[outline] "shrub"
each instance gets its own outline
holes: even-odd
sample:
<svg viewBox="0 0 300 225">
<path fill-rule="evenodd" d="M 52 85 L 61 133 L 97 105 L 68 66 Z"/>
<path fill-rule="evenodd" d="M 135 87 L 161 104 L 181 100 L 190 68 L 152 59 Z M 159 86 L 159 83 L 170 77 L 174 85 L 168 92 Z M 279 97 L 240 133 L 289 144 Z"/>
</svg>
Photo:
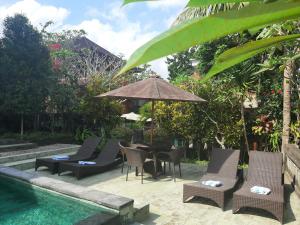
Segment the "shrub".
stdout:
<svg viewBox="0 0 300 225">
<path fill-rule="evenodd" d="M 133 134 L 133 130 L 129 128 L 125 127 L 118 127 L 114 128 L 111 132 L 111 135 L 113 138 L 122 139 L 126 141 L 130 142 Z"/>
<path fill-rule="evenodd" d="M 174 138 L 172 134 L 170 133 L 165 129 L 158 127 L 153 129 L 153 143 L 161 143 L 169 141 L 172 142 Z M 144 134 L 145 141 L 149 143 L 150 142 L 151 130 L 150 128 L 149 130 L 145 131 Z"/>
<path fill-rule="evenodd" d="M 79 129 L 76 129 L 75 140 L 80 143 L 83 143 L 86 138 L 87 140 L 87 138 L 92 136 L 96 136 L 94 132 L 89 129 L 85 128 L 81 130 L 82 129 L 77 128 Z"/>
</svg>

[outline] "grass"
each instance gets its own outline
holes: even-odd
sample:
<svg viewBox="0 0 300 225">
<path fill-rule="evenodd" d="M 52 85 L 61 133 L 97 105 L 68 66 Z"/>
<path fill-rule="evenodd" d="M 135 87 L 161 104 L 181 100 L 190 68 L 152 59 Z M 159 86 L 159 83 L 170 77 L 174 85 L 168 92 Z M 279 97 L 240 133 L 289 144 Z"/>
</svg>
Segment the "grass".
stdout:
<svg viewBox="0 0 300 225">
<path fill-rule="evenodd" d="M 200 166 L 207 166 L 208 162 L 207 160 L 203 160 L 191 159 L 184 159 L 183 162 L 185 163 L 189 163 L 196 164 Z M 248 164 L 244 163 L 240 165 L 238 165 L 238 169 L 246 169 L 248 168 Z"/>
<path fill-rule="evenodd" d="M 190 159 L 184 159 L 183 162 L 185 163 L 189 163 L 196 164 L 200 166 L 207 166 L 208 162 L 209 161 L 204 160 Z"/>
<path fill-rule="evenodd" d="M 248 168 L 248 164 L 244 163 L 240 165 L 238 165 L 239 170 L 240 169 L 247 169 Z"/>
</svg>

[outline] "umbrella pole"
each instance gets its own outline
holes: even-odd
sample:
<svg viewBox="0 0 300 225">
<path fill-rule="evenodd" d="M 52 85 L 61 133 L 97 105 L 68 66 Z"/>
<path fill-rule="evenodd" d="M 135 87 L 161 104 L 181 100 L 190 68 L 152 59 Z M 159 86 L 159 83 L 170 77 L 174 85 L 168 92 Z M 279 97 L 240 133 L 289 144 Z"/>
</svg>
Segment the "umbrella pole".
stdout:
<svg viewBox="0 0 300 225">
<path fill-rule="evenodd" d="M 152 100 L 152 104 L 151 117 L 151 130 L 150 143 L 152 146 L 153 142 L 153 135 L 154 129 L 153 131 L 154 127 L 154 109 L 155 111 L 154 104 L 155 104 L 154 100 Z"/>
</svg>

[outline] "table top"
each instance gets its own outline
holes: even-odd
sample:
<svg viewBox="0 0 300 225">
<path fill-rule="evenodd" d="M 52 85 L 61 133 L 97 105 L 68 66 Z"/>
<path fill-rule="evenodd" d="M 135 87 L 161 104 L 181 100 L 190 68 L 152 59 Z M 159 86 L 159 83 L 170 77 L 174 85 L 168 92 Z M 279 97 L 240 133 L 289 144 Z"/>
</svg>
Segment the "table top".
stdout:
<svg viewBox="0 0 300 225">
<path fill-rule="evenodd" d="M 134 144 L 130 144 L 130 147 L 144 149 L 142 150 L 147 150 L 151 147 L 150 146 L 143 144 L 136 143 Z"/>
</svg>

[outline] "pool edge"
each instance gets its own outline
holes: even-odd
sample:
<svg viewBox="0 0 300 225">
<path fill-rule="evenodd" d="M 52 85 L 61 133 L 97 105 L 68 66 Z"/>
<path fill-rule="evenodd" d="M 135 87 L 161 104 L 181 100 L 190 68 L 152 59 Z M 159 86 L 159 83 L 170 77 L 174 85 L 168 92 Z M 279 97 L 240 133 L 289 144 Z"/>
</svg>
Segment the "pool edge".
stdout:
<svg viewBox="0 0 300 225">
<path fill-rule="evenodd" d="M 85 200 L 96 204 L 109 209 L 119 212 L 123 225 L 133 221 L 133 216 L 134 208 L 133 206 L 134 200 L 132 199 L 116 195 L 110 193 L 93 190 L 88 189 L 81 186 L 69 183 L 51 178 L 23 171 L 13 168 L 2 166 L 0 166 L 0 174 L 20 180 L 36 186 L 42 188 L 75 198 Z"/>
</svg>

